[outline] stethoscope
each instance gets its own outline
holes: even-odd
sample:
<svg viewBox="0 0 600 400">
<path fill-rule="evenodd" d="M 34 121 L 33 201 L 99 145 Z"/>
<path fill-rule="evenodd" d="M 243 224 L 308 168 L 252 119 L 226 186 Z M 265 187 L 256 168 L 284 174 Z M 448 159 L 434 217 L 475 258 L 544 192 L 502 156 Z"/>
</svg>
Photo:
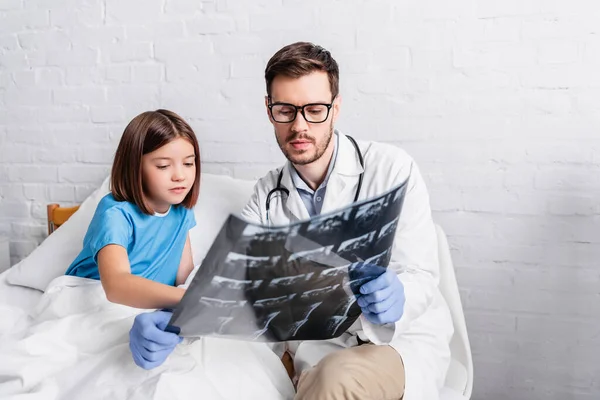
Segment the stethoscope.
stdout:
<svg viewBox="0 0 600 400">
<path fill-rule="evenodd" d="M 277 192 L 280 191 L 284 193 L 289 197 L 289 190 L 281 185 L 283 174 L 283 170 L 284 166 L 279 173 L 276 187 L 271 190 L 268 194 L 266 200 L 265 206 L 266 210 L 266 216 L 267 224 L 270 224 L 269 217 L 269 213 L 271 196 Z M 347 135 L 345 136 L 351 141 L 354 146 L 360 162 L 363 172 L 360 173 L 359 178 L 358 184 L 353 202 L 357 202 L 361 189 L 364 172 L 364 163 L 362 154 L 358 145 L 354 139 L 351 136 Z"/>
</svg>

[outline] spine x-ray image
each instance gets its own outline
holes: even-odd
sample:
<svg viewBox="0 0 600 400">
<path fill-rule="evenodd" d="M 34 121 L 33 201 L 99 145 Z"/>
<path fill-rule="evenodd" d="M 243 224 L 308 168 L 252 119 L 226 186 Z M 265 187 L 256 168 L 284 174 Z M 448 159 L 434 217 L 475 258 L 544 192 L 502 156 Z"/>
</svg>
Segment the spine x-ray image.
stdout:
<svg viewBox="0 0 600 400">
<path fill-rule="evenodd" d="M 339 210 L 286 226 L 270 227 L 249 223 L 232 214 L 225 222 L 172 317 L 168 329 L 177 332 L 182 336 L 215 336 L 235 339 L 274 342 L 293 340 L 324 340 L 339 336 L 353 324 L 361 312 L 355 300 L 360 286 L 382 274 L 389 264 L 393 242 L 406 191 L 406 182 L 377 197 L 360 202 Z"/>
</svg>

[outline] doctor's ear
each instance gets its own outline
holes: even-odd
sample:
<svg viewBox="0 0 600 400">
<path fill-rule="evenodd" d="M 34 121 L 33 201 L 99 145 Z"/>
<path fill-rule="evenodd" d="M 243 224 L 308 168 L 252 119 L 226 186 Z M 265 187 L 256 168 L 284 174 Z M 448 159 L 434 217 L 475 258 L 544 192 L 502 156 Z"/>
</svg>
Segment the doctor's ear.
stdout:
<svg viewBox="0 0 600 400">
<path fill-rule="evenodd" d="M 342 96 L 338 94 L 334 100 L 333 105 L 333 122 L 337 122 L 336 121 L 341 110 L 342 98 Z"/>
<path fill-rule="evenodd" d="M 269 103 L 269 97 L 267 94 L 265 97 L 265 110 L 267 114 L 268 118 L 271 123 L 275 123 L 274 122 L 272 119 L 271 114 L 268 107 Z"/>
</svg>

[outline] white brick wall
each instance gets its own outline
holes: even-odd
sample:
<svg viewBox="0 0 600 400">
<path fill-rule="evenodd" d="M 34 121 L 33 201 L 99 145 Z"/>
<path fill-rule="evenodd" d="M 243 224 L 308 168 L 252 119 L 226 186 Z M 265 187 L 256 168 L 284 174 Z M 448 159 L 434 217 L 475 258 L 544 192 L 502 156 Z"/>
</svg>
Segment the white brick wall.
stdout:
<svg viewBox="0 0 600 400">
<path fill-rule="evenodd" d="M 56 201 L 66 204 L 81 202 L 106 175 L 115 146 L 126 123 L 141 111 L 165 106 L 187 117 L 199 135 L 206 171 L 248 178 L 257 177 L 282 160 L 263 110 L 263 68 L 270 55 L 283 45 L 296 40 L 315 41 L 330 49 L 340 64 L 344 110 L 339 126 L 355 136 L 389 142 L 405 147 L 419 162 L 429 184 L 435 218 L 448 232 L 467 315 L 476 365 L 475 399 L 600 399 L 600 137 L 600 6 L 596 0 L 413 1 L 183 0 L 0 0 L 0 234 L 10 235 L 13 263 L 27 255 L 44 237 L 45 204 Z"/>
</svg>

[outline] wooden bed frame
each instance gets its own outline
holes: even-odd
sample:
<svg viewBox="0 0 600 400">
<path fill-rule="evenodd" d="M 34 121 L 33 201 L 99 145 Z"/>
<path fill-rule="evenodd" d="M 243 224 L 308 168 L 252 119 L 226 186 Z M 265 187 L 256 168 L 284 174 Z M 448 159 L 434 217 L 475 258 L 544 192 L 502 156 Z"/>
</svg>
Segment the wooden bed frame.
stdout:
<svg viewBox="0 0 600 400">
<path fill-rule="evenodd" d="M 66 207 L 61 207 L 59 204 L 53 203 L 47 205 L 47 212 L 48 234 L 49 235 L 68 220 L 71 216 L 73 214 L 78 210 L 80 206 Z"/>
</svg>

